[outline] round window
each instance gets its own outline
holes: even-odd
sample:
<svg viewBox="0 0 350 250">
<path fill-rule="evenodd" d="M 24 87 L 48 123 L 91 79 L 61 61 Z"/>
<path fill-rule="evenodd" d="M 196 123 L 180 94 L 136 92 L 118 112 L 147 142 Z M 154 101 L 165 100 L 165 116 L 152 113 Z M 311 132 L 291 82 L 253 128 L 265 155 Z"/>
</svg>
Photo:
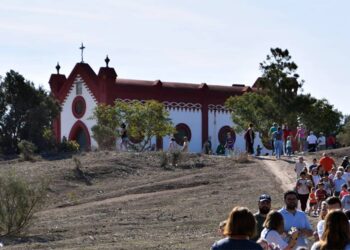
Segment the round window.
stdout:
<svg viewBox="0 0 350 250">
<path fill-rule="evenodd" d="M 235 139 L 236 139 L 236 135 L 234 129 L 229 126 L 225 126 L 223 127 L 219 130 L 218 137 L 220 144 L 221 144 L 225 145 L 228 133 L 232 133 L 231 134 L 234 138 Z"/>
<path fill-rule="evenodd" d="M 182 146 L 183 144 L 184 139 L 182 139 L 186 136 L 189 142 L 191 139 L 191 132 L 190 127 L 183 123 L 179 123 L 181 124 L 177 124 L 176 127 L 175 126 L 177 132 L 174 135 L 176 143 Z"/>
<path fill-rule="evenodd" d="M 85 114 L 86 108 L 86 103 L 83 97 L 81 96 L 77 96 L 73 101 L 72 105 L 72 109 L 73 115 L 77 118 L 81 118 Z"/>
</svg>

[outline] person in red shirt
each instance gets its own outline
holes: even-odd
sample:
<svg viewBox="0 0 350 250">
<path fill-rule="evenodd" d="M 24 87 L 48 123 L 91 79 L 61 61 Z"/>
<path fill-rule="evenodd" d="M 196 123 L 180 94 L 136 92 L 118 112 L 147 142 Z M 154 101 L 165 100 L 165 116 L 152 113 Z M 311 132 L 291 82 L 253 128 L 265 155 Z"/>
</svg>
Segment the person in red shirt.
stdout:
<svg viewBox="0 0 350 250">
<path fill-rule="evenodd" d="M 343 184 L 342 187 L 342 192 L 341 190 L 339 198 L 342 199 L 344 196 L 349 194 L 349 192 L 347 188 L 348 188 L 347 184 Z"/>
<path fill-rule="evenodd" d="M 321 158 L 319 162 L 322 167 L 324 171 L 329 173 L 334 165 L 335 168 L 336 166 L 335 162 L 333 158 L 329 157 L 327 153 L 323 153 L 323 157 Z"/>
<path fill-rule="evenodd" d="M 312 211 L 313 213 L 314 214 L 312 215 L 317 216 L 316 211 L 317 213 L 317 201 L 315 191 L 315 187 L 313 187 L 312 186 L 311 191 L 309 195 L 309 210 L 308 214 L 310 217 L 311 213 Z"/>
</svg>

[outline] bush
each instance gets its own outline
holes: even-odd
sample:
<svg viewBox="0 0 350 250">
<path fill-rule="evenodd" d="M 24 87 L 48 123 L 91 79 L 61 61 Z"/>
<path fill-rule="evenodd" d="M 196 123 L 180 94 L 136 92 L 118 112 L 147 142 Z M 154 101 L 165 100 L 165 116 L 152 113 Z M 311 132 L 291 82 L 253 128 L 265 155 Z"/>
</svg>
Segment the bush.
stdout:
<svg viewBox="0 0 350 250">
<path fill-rule="evenodd" d="M 106 126 L 100 125 L 96 125 L 91 128 L 93 133 L 92 137 L 95 139 L 98 145 L 100 150 L 112 150 L 116 148 L 116 134 L 114 130 Z"/>
<path fill-rule="evenodd" d="M 168 161 L 167 153 L 163 151 L 162 150 L 159 154 L 160 160 L 160 165 L 162 168 L 166 168 L 167 167 Z"/>
<path fill-rule="evenodd" d="M 31 161 L 35 160 L 34 155 L 35 149 L 36 151 L 36 146 L 32 143 L 28 141 L 24 140 L 22 140 L 18 145 L 18 146 L 20 153 L 20 158 L 25 161 Z"/>
<path fill-rule="evenodd" d="M 173 151 L 175 152 L 171 152 L 171 162 L 173 166 L 176 166 L 180 160 L 181 158 L 181 151 Z"/>
<path fill-rule="evenodd" d="M 74 153 L 75 153 L 79 152 L 80 146 L 76 141 L 72 140 L 66 141 L 68 140 L 63 140 L 60 145 L 59 148 L 61 152 Z"/>
<path fill-rule="evenodd" d="M 46 192 L 47 185 L 43 181 L 39 181 L 34 185 L 26 181 L 12 172 L 9 172 L 0 176 L 0 236 L 8 235 L 9 236 L 19 234 L 30 222 L 35 211 L 42 202 Z"/>
</svg>

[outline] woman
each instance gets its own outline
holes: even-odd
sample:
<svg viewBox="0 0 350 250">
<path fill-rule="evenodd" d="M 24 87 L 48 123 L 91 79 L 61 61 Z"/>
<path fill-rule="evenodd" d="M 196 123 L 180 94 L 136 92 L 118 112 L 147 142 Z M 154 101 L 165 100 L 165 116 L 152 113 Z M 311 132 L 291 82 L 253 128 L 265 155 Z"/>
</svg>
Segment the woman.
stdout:
<svg viewBox="0 0 350 250">
<path fill-rule="evenodd" d="M 307 206 L 307 202 L 309 197 L 310 188 L 312 187 L 312 182 L 306 178 L 306 172 L 302 172 L 300 173 L 300 177 L 298 180 L 296 184 L 296 191 L 297 191 L 301 206 L 301 210 L 304 211 L 305 211 Z"/>
<path fill-rule="evenodd" d="M 228 249 L 233 250 L 262 250 L 262 247 L 258 244 L 250 240 L 249 239 L 255 235 L 256 229 L 256 222 L 254 217 L 252 213 L 245 207 L 235 207 L 230 213 L 228 217 L 226 225 L 224 229 L 224 235 L 227 237 L 218 241 L 214 243 L 211 249 L 214 250 L 224 250 Z"/>
<path fill-rule="evenodd" d="M 271 244 L 275 245 L 281 250 L 288 250 L 293 249 L 293 248 L 297 242 L 298 236 L 298 231 L 296 230 L 292 232 L 291 231 L 290 239 L 288 243 L 284 241 L 281 235 L 284 231 L 284 220 L 282 214 L 277 211 L 272 210 L 268 214 L 266 219 L 263 225 L 264 227 L 263 231 L 261 233 L 261 238 L 267 240 L 267 241 L 271 246 Z"/>
<path fill-rule="evenodd" d="M 350 233 L 348 220 L 345 214 L 340 210 L 332 210 L 326 215 L 325 222 L 324 232 L 323 233 L 320 241 L 313 244 L 311 250 L 324 250 L 333 249 L 350 250 L 350 244 L 349 233 Z"/>
</svg>

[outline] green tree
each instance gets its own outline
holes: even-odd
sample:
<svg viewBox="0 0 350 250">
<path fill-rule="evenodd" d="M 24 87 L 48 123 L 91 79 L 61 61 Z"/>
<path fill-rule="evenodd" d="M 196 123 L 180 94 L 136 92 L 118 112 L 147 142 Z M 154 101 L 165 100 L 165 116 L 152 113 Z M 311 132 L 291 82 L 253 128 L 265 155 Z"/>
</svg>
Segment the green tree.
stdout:
<svg viewBox="0 0 350 250">
<path fill-rule="evenodd" d="M 262 72 L 262 77 L 259 78 L 258 82 L 258 86 L 261 94 L 265 94 L 269 96 L 276 105 L 275 106 L 278 116 L 273 119 L 280 124 L 285 123 L 291 124 L 295 123 L 298 111 L 295 104 L 297 100 L 298 92 L 301 88 L 303 84 L 303 80 L 299 80 L 299 76 L 296 72 L 298 67 L 295 62 L 292 61 L 288 50 L 283 50 L 279 48 L 270 48 L 271 55 L 267 55 L 266 60 L 260 63 L 260 69 Z"/>
<path fill-rule="evenodd" d="M 337 140 L 341 145 L 350 146 L 350 121 L 349 119 L 345 119 L 345 123 L 342 127 L 341 131 L 337 136 Z M 346 118 L 348 118 L 347 116 Z"/>
<path fill-rule="evenodd" d="M 137 140 L 141 141 L 137 150 L 140 151 L 144 151 L 150 143 L 151 139 L 154 137 L 162 137 L 174 133 L 174 128 L 168 113 L 163 104 L 158 102 L 154 100 L 150 100 L 143 103 L 139 101 L 134 101 L 130 103 L 127 103 L 119 101 L 115 102 L 115 107 L 117 112 L 120 116 L 127 126 L 128 136 Z"/>
<path fill-rule="evenodd" d="M 304 124 L 310 130 L 312 130 L 317 133 L 323 132 L 327 135 L 333 133 L 337 134 L 341 128 L 341 122 L 343 117 L 342 113 L 335 109 L 333 105 L 329 104 L 329 102 L 325 99 L 318 99 L 314 98 L 309 95 L 303 96 L 307 101 L 309 105 L 305 105 L 302 111 L 299 115 L 299 119 L 300 123 Z"/>
<path fill-rule="evenodd" d="M 92 119 L 96 119 L 96 124 L 92 128 L 92 136 L 98 144 L 100 149 L 113 149 L 116 144 L 116 140 L 118 136 L 117 129 L 120 125 L 121 121 L 121 117 L 117 111 L 114 106 L 103 104 L 99 104 L 95 109 L 93 113 Z"/>
<path fill-rule="evenodd" d="M 19 148 L 17 146 L 19 141 L 24 140 L 30 141 L 35 144 L 41 151 L 45 146 L 45 139 L 43 135 L 43 131 L 45 127 L 51 127 L 52 120 L 59 114 L 60 108 L 58 102 L 52 98 L 41 86 L 37 89 L 35 88 L 33 83 L 23 78 L 25 77 L 12 70 L 5 75 L 5 78 L 0 78 L 0 148 L 2 152 L 6 154 L 17 153 Z"/>
</svg>

